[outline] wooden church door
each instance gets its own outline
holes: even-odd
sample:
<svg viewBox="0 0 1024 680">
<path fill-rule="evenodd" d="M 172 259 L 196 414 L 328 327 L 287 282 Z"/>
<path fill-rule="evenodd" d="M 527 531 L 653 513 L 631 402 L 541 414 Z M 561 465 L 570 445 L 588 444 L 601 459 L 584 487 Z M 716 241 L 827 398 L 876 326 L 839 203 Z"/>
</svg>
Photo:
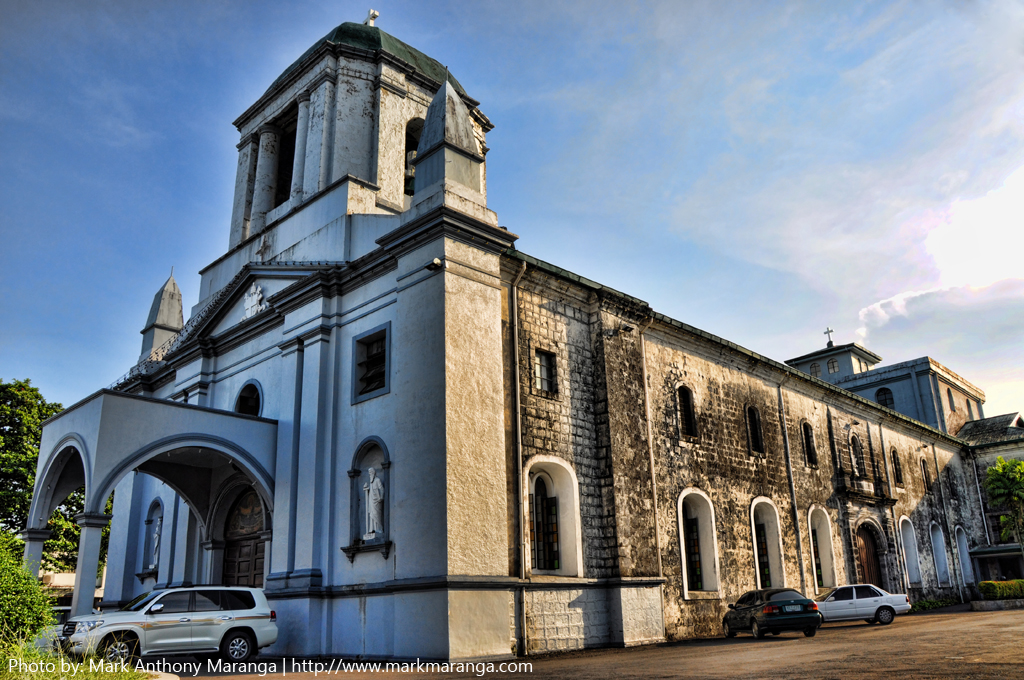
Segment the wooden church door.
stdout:
<svg viewBox="0 0 1024 680">
<path fill-rule="evenodd" d="M 263 587 L 265 552 L 265 542 L 260 535 L 263 530 L 263 509 L 256 491 L 248 491 L 239 498 L 228 515 L 225 533 L 225 543 L 221 584 L 233 586 Z"/>
<path fill-rule="evenodd" d="M 881 572 L 877 551 L 876 542 L 869 529 L 863 526 L 858 529 L 857 534 L 858 559 L 864 584 L 870 583 L 882 589 Z"/>
</svg>

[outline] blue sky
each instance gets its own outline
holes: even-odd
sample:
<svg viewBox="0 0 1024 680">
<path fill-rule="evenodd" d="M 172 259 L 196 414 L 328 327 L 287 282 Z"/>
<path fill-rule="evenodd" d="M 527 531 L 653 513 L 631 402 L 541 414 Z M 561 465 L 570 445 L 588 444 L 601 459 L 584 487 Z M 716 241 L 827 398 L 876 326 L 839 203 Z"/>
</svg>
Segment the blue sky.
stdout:
<svg viewBox="0 0 1024 680">
<path fill-rule="evenodd" d="M 1024 408 L 1024 2 L 575 2 L 462 3 L 372 1 L 381 28 L 447 64 L 497 127 L 488 136 L 488 198 L 501 223 L 520 236 L 519 249 L 646 300 L 662 312 L 782 361 L 823 346 L 826 325 L 838 342 L 860 341 L 891 363 L 929 355 L 987 391 L 987 416 Z M 0 379 L 31 378 L 49 398 L 68 405 L 119 378 L 135 361 L 151 299 L 173 266 L 188 308 L 197 301 L 199 269 L 226 251 L 238 136 L 231 124 L 304 49 L 342 21 L 361 21 L 372 4 L 341 2 L 61 2 L 0 0 Z"/>
</svg>

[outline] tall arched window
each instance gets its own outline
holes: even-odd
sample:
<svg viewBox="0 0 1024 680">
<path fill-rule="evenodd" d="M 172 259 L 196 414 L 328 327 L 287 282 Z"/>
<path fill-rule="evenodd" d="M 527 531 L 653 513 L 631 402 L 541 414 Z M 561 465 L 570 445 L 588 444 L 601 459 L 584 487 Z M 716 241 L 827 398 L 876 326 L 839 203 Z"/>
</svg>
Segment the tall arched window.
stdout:
<svg viewBox="0 0 1024 680">
<path fill-rule="evenodd" d="M 692 391 L 687 386 L 680 386 L 677 390 L 677 397 L 679 426 L 680 436 L 686 436 L 693 437 L 697 436 L 697 429 L 693 401 Z"/>
<path fill-rule="evenodd" d="M 815 467 L 818 465 L 818 459 L 816 451 L 813 429 L 809 423 L 803 422 L 801 428 L 806 463 L 808 466 Z"/>
<path fill-rule="evenodd" d="M 969 552 L 969 547 L 966 533 L 962 527 L 957 526 L 955 532 L 961 568 L 965 584 L 969 585 L 975 583 L 974 575 Z"/>
<path fill-rule="evenodd" d="M 901 487 L 903 486 L 903 477 L 901 463 L 896 449 L 894 447 L 891 451 L 891 459 L 893 470 L 893 476 L 895 484 Z"/>
<path fill-rule="evenodd" d="M 949 407 L 951 412 L 955 412 L 956 408 L 953 396 L 950 388 L 947 388 L 947 395 Z"/>
<path fill-rule="evenodd" d="M 811 529 L 811 544 L 815 574 L 815 583 L 817 588 L 835 587 L 836 583 L 832 540 L 831 523 L 825 510 L 817 506 L 812 506 L 809 515 L 809 525 Z"/>
<path fill-rule="evenodd" d="M 694 591 L 710 591 L 717 592 L 719 588 L 717 544 L 714 509 L 708 496 L 698 489 L 690 488 L 682 492 L 678 500 L 679 532 L 680 537 L 684 590 L 684 598 Z"/>
<path fill-rule="evenodd" d="M 972 404 L 971 405 L 970 399 L 966 401 L 968 415 L 968 419 L 970 420 L 974 420 L 974 416 Z"/>
<path fill-rule="evenodd" d="M 911 584 L 919 585 L 922 581 L 918 549 L 915 530 L 910 519 L 905 516 L 900 519 L 900 532 L 902 540 L 904 560 L 907 572 L 908 581 Z"/>
<path fill-rule="evenodd" d="M 753 406 L 748 406 L 746 410 L 746 418 L 748 433 L 748 442 L 751 453 L 764 454 L 765 450 L 761 422 L 758 410 Z"/>
<path fill-rule="evenodd" d="M 875 396 L 876 402 L 881 405 L 890 409 L 894 407 L 894 400 L 892 390 L 883 387 L 877 390 Z"/>
<path fill-rule="evenodd" d="M 815 362 L 810 365 L 810 374 L 814 377 L 820 377 L 821 373 L 821 367 L 819 363 Z"/>
<path fill-rule="evenodd" d="M 925 458 L 920 458 L 920 465 L 922 472 L 922 481 L 923 481 L 926 493 L 930 493 L 931 491 L 932 482 L 928 465 Z"/>
<path fill-rule="evenodd" d="M 834 358 L 828 359 L 827 365 L 829 374 L 833 374 L 839 372 L 838 361 Z"/>
<path fill-rule="evenodd" d="M 766 497 L 760 497 L 754 500 L 751 509 L 751 528 L 753 541 L 755 574 L 758 588 L 785 587 L 785 574 L 782 554 L 780 525 L 777 510 L 772 502 Z"/>
<path fill-rule="evenodd" d="M 534 485 L 534 492 L 531 496 L 531 505 L 533 512 L 531 537 L 532 567 L 537 570 L 557 571 L 560 567 L 558 532 L 558 498 L 553 493 L 549 495 L 548 486 L 543 476 L 538 476 Z"/>
<path fill-rule="evenodd" d="M 406 127 L 405 144 L 405 180 L 404 191 L 405 195 L 410 196 L 414 195 L 415 185 L 415 166 L 413 162 L 416 157 L 417 149 L 424 125 L 424 120 L 420 118 L 415 118 L 410 120 Z"/>
<path fill-rule="evenodd" d="M 856 435 L 851 435 L 850 442 L 850 447 L 852 468 L 859 477 L 866 477 L 867 473 L 865 461 L 863 453 L 863 448 L 859 439 Z"/>
<path fill-rule="evenodd" d="M 582 525 L 580 519 L 580 507 L 579 484 L 572 467 L 563 459 L 548 455 L 535 455 L 526 461 L 524 471 L 527 484 L 526 491 L 527 530 L 529 534 L 530 563 L 532 570 L 564 576 L 583 577 Z"/>
<path fill-rule="evenodd" d="M 261 412 L 261 404 L 260 391 L 256 384 L 250 382 L 242 388 L 236 400 L 235 411 L 237 413 L 246 415 L 259 416 Z"/>
<path fill-rule="evenodd" d="M 937 524 L 933 522 L 930 528 L 933 557 L 939 586 L 946 586 L 950 585 L 949 567 L 944 544 L 944 537 L 941 529 Z"/>
</svg>

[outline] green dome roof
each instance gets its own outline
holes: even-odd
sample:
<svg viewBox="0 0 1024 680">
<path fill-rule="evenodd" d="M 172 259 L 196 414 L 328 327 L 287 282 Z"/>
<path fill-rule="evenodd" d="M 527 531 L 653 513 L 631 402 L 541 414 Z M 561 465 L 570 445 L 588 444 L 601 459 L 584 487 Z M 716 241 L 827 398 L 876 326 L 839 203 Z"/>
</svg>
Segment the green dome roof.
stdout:
<svg viewBox="0 0 1024 680">
<path fill-rule="evenodd" d="M 299 67 L 312 53 L 325 44 L 339 45 L 340 44 L 371 51 L 383 50 L 412 65 L 417 72 L 440 83 L 445 80 L 446 68 L 436 60 L 388 34 L 377 27 L 351 22 L 347 22 L 338 26 L 313 45 L 281 74 L 267 90 L 271 90 Z M 464 89 L 452 75 L 448 72 L 448 80 L 460 94 L 465 94 Z"/>
</svg>

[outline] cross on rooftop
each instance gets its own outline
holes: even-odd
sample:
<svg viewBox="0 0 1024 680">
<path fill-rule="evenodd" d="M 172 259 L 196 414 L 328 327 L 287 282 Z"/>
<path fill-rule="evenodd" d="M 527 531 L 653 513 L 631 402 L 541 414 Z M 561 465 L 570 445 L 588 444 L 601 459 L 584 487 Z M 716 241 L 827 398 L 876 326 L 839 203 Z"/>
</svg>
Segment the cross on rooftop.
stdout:
<svg viewBox="0 0 1024 680">
<path fill-rule="evenodd" d="M 834 345 L 831 334 L 835 331 L 829 327 L 827 327 L 825 332 L 822 334 L 826 334 L 828 337 L 828 346 L 830 347 Z"/>
</svg>

